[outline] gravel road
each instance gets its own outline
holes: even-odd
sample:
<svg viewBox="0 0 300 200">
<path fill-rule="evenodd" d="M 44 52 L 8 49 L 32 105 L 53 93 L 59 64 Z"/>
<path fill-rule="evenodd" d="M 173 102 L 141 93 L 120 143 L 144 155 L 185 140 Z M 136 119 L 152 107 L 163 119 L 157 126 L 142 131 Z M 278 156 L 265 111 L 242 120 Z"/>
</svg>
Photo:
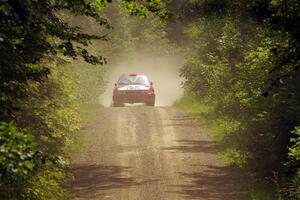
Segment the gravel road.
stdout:
<svg viewBox="0 0 300 200">
<path fill-rule="evenodd" d="M 242 200 L 241 190 L 242 180 L 236 177 L 232 169 L 225 166 L 218 155 L 218 149 L 215 143 L 187 114 L 170 107 L 159 107 L 132 106 L 116 108 L 102 108 L 97 115 L 97 118 L 82 132 L 89 140 L 88 146 L 73 161 L 74 180 L 71 185 L 71 190 L 77 199 L 126 200 L 186 200 L 190 199 L 205 200 Z"/>
</svg>

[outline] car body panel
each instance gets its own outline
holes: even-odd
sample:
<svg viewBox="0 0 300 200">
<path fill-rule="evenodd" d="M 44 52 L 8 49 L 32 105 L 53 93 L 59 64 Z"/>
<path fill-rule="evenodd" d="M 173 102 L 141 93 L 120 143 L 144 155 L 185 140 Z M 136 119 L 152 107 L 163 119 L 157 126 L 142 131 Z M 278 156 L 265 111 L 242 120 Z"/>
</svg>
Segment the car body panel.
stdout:
<svg viewBox="0 0 300 200">
<path fill-rule="evenodd" d="M 155 102 L 155 94 L 153 84 L 149 81 L 148 77 L 142 74 L 122 74 L 119 79 L 115 86 L 113 95 L 113 99 L 114 105 L 121 105 L 125 103 L 144 103 L 148 105 L 154 106 Z"/>
</svg>

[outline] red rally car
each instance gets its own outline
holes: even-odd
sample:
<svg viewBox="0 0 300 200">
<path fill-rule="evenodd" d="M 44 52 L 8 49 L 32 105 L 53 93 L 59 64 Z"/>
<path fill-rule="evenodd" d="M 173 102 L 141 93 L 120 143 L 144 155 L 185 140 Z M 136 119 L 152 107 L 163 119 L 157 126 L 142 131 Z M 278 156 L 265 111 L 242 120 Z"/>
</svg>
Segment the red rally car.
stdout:
<svg viewBox="0 0 300 200">
<path fill-rule="evenodd" d="M 122 74 L 115 85 L 113 93 L 113 106 L 123 106 L 125 102 L 126 103 L 144 103 L 149 106 L 154 106 L 155 102 L 155 94 L 153 84 L 148 78 L 146 75 L 140 74 Z"/>
</svg>

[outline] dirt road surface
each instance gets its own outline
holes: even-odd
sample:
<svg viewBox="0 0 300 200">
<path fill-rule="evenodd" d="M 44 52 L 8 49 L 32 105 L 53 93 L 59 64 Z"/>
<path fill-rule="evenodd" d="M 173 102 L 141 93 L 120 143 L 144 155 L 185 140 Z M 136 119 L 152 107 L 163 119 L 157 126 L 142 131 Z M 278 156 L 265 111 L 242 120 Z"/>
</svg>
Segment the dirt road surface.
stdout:
<svg viewBox="0 0 300 200">
<path fill-rule="evenodd" d="M 71 186 L 71 190 L 77 199 L 126 200 L 185 200 L 189 199 L 206 200 L 240 200 L 244 199 L 241 194 L 241 181 L 236 177 L 231 169 L 225 167 L 218 155 L 218 151 L 215 143 L 207 135 L 187 114 L 170 107 L 157 107 L 135 106 L 137 107 L 105 108 L 100 110 L 95 121 L 85 128 L 84 132 L 90 139 L 89 145 L 74 161 L 73 171 L 74 175 L 74 180 Z"/>
</svg>

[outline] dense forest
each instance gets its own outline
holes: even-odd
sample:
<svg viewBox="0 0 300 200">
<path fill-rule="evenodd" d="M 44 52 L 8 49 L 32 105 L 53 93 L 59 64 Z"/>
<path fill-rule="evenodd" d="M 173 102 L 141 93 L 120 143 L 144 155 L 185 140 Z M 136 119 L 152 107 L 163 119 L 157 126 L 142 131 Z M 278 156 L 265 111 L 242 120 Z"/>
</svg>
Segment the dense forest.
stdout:
<svg viewBox="0 0 300 200">
<path fill-rule="evenodd" d="M 68 173 L 70 164 L 69 154 L 77 148 L 78 133 L 81 127 L 90 120 L 91 114 L 99 105 L 99 97 L 104 89 L 106 72 L 121 58 L 131 59 L 136 51 L 141 51 L 145 45 L 148 52 L 160 50 L 164 50 L 163 56 L 172 49 L 185 56 L 185 62 L 180 71 L 180 75 L 184 80 L 184 96 L 174 105 L 193 113 L 207 124 L 209 130 L 222 147 L 222 156 L 227 164 L 240 169 L 245 177 L 254 182 L 249 188 L 249 199 L 300 199 L 300 69 L 300 2 L 296 0 L 164 0 L 120 0 L 116 1 L 96 0 L 8 0 L 0 2 L 0 105 L 0 199 L 71 199 L 65 187 L 73 174 Z"/>
<path fill-rule="evenodd" d="M 209 126 L 212 133 L 223 146 L 222 156 L 228 164 L 247 170 L 253 179 L 257 180 L 257 188 L 261 187 L 258 183 L 263 180 L 267 180 L 273 184 L 277 192 L 276 196 L 267 197 L 262 194 L 253 194 L 252 199 L 300 199 L 299 154 L 299 123 L 300 99 L 299 88 L 300 80 L 299 63 L 300 53 L 299 44 L 300 2 L 295 0 L 283 1 L 256 0 L 234 1 L 205 1 L 186 1 L 180 5 L 170 3 L 171 10 L 181 11 L 180 19 L 184 22 L 189 21 L 184 28 L 184 32 L 193 44 L 186 48 L 186 61 L 181 70 L 181 74 L 186 80 L 184 84 L 186 95 L 181 101 L 178 106 L 189 108 L 191 103 L 209 122 Z"/>
<path fill-rule="evenodd" d="M 0 199 L 67 199 L 71 198 L 65 188 L 66 182 L 72 176 L 67 172 L 70 165 L 69 152 L 77 148 L 76 144 L 77 134 L 80 128 L 90 117 L 89 110 L 94 110 L 103 89 L 105 66 L 109 58 L 111 62 L 120 55 L 125 51 L 118 51 L 123 45 L 113 45 L 119 42 L 126 42 L 128 37 L 114 39 L 108 33 L 115 31 L 104 13 L 104 9 L 107 5 L 108 1 L 83 1 L 79 0 L 55 1 L 50 0 L 34 1 L 30 0 L 22 1 L 0 1 L 0 49 L 1 61 L 0 86 L 1 90 L 0 131 L 0 172 Z M 159 20 L 166 20 L 166 11 L 158 1 L 137 2 L 133 1 L 119 1 L 120 8 L 128 15 L 137 16 L 143 18 L 151 14 L 157 16 Z"/>
</svg>

